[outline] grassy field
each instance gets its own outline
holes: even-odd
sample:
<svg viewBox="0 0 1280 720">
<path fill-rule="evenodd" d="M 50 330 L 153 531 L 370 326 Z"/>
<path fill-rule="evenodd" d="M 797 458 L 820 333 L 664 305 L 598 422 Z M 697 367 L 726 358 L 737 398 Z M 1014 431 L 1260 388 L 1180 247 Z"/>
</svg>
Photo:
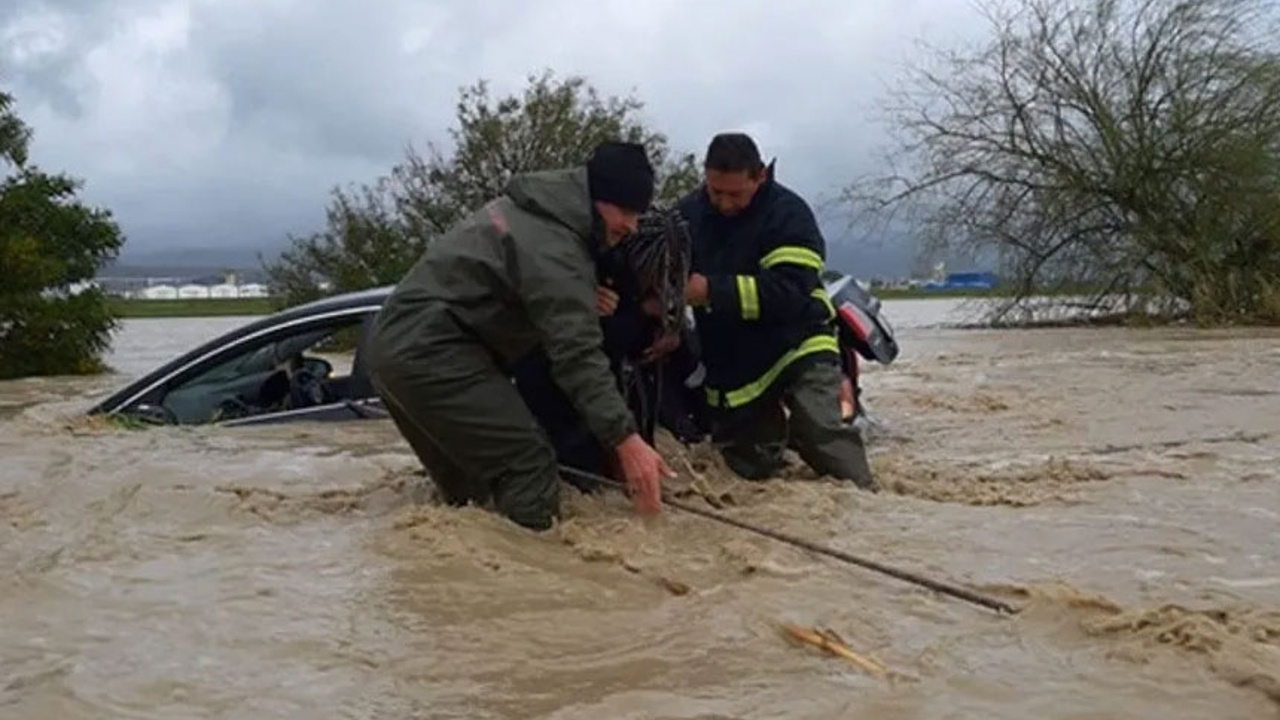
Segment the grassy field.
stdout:
<svg viewBox="0 0 1280 720">
<path fill-rule="evenodd" d="M 203 299 L 171 300 L 145 300 L 112 298 L 111 307 L 123 318 L 156 318 L 266 315 L 274 311 L 271 298 Z M 977 297 L 999 294 L 994 291 L 962 291 L 886 290 L 882 289 L 873 293 L 882 300 L 938 298 Z"/>
<path fill-rule="evenodd" d="M 1008 294 L 998 289 L 973 289 L 927 290 L 915 288 L 893 289 L 882 288 L 871 290 L 872 295 L 882 300 L 931 299 L 986 297 L 996 297 Z"/>
<path fill-rule="evenodd" d="M 1016 286 L 1007 285 L 989 289 L 965 289 L 927 290 L 918 288 L 906 289 L 872 289 L 872 294 L 882 300 L 923 299 L 936 298 L 977 298 L 986 297 L 997 298 L 1012 297 L 1017 294 Z M 1089 296 L 1101 291 L 1101 287 L 1077 286 L 1046 288 L 1032 294 L 1047 297 L 1059 297 L 1076 295 Z"/>
<path fill-rule="evenodd" d="M 176 300 L 145 300 L 112 298 L 111 307 L 120 317 L 127 318 L 208 317 L 212 316 L 261 315 L 272 313 L 274 309 L 270 298 L 201 299 Z"/>
<path fill-rule="evenodd" d="M 159 300 L 116 299 L 111 300 L 111 307 L 123 318 L 201 317 L 241 315 L 262 315 L 271 313 L 275 309 L 270 298 Z M 928 299 L 987 297 L 1001 296 L 1008 293 L 999 289 L 948 290 L 898 289 L 880 289 L 872 291 L 874 295 L 882 300 Z"/>
</svg>

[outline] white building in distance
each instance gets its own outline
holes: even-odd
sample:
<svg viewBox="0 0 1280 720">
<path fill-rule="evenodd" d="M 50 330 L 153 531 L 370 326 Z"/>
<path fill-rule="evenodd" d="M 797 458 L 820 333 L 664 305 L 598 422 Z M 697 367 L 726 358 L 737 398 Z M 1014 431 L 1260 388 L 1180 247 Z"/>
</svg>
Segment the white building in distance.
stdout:
<svg viewBox="0 0 1280 720">
<path fill-rule="evenodd" d="M 137 288 L 114 288 L 113 292 L 118 295 L 143 300 L 224 300 L 240 298 L 266 298 L 270 297 L 268 286 L 262 283 L 251 283 L 241 284 L 225 282 L 212 284 L 204 284 L 196 282 L 179 283 L 171 281 L 152 284 Z"/>
<path fill-rule="evenodd" d="M 209 297 L 213 299 L 233 299 L 239 297 L 239 291 L 237 285 L 227 283 L 212 285 L 209 289 Z"/>
<path fill-rule="evenodd" d="M 239 291 L 238 296 L 242 298 L 264 298 L 268 296 L 267 289 L 265 285 L 258 283 L 248 283 L 239 286 Z"/>
<path fill-rule="evenodd" d="M 210 297 L 210 291 L 208 286 L 193 284 L 187 284 L 178 288 L 178 295 L 179 299 L 206 299 Z"/>
<path fill-rule="evenodd" d="M 139 291 L 139 297 L 149 300 L 174 300 L 178 298 L 178 289 L 172 285 L 164 284 L 145 287 Z"/>
</svg>

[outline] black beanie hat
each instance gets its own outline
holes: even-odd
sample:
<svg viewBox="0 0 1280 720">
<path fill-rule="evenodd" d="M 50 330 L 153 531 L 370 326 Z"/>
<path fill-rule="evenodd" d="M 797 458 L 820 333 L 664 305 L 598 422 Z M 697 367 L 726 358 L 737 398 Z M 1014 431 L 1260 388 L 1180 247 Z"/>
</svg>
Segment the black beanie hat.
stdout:
<svg viewBox="0 0 1280 720">
<path fill-rule="evenodd" d="M 609 202 L 639 213 L 647 211 L 654 195 L 654 172 L 643 146 L 639 144 L 619 141 L 606 141 L 597 146 L 587 164 L 590 197 L 594 200 Z"/>
</svg>

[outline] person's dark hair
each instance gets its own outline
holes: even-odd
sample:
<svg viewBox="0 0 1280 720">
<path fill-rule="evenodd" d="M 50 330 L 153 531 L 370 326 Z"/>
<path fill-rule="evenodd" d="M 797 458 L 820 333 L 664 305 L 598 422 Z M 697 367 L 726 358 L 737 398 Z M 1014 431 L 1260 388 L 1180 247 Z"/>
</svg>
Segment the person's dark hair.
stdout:
<svg viewBox="0 0 1280 720">
<path fill-rule="evenodd" d="M 746 172 L 753 177 L 758 176 L 763 169 L 763 163 L 755 142 L 749 135 L 739 132 L 728 132 L 715 135 L 708 147 L 705 162 L 706 169 L 722 172 Z"/>
</svg>

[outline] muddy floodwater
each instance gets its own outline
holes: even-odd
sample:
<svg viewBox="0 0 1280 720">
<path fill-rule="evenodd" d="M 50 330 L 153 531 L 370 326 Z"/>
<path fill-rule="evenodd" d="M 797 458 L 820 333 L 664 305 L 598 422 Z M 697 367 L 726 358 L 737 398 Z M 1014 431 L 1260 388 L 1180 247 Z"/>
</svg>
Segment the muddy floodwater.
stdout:
<svg viewBox="0 0 1280 720">
<path fill-rule="evenodd" d="M 427 502 L 417 463 L 388 421 L 230 429 L 118 429 L 75 416 L 120 382 L 245 319 L 127 321 L 110 360 L 121 376 L 0 382 L 0 719 L 53 720 L 84 718 L 1060 718 L 1256 719 L 1280 717 L 1280 331 L 1195 329 L 978 331 L 935 328 L 947 306 L 887 302 L 904 351 L 893 366 L 867 368 L 864 393 L 878 424 L 868 439 L 884 492 L 874 495 L 811 478 L 801 467 L 767 484 L 733 481 L 705 449 L 666 446 L 684 487 L 694 482 L 723 513 L 986 592 L 1024 609 L 1012 618 L 673 509 L 648 523 L 636 518 L 623 498 L 567 495 L 565 522 L 545 535 L 531 534 L 480 509 L 443 509 Z M 890 670 L 882 676 L 784 637 L 782 623 L 834 630 L 853 650 Z"/>
</svg>

